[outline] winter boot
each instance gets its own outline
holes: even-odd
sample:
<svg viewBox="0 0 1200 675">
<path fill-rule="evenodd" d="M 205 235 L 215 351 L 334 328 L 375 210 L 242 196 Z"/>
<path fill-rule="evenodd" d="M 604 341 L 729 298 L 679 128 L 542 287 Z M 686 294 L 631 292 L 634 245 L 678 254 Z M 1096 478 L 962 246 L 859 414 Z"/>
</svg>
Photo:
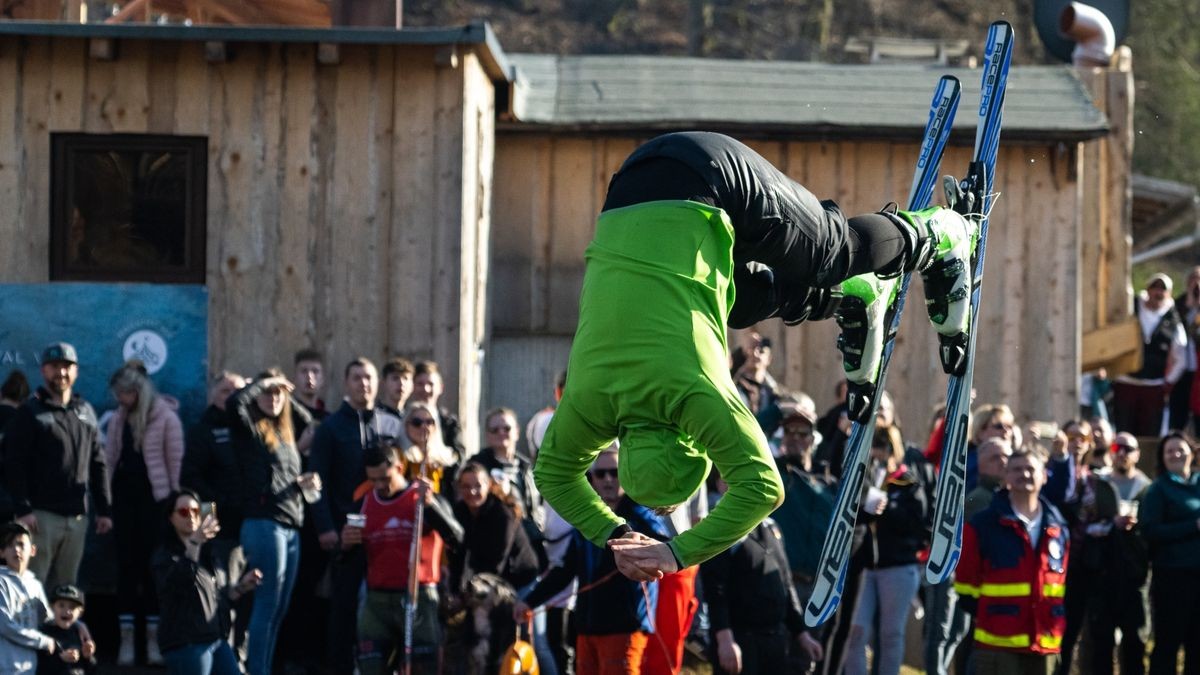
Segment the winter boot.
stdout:
<svg viewBox="0 0 1200 675">
<path fill-rule="evenodd" d="M 159 621 L 159 616 L 149 616 L 146 620 L 146 656 L 147 664 L 153 666 L 161 666 L 165 663 L 159 647 L 158 637 Z"/>
<path fill-rule="evenodd" d="M 836 320 L 842 332 L 838 340 L 838 348 L 842 353 L 844 370 L 849 384 L 847 401 L 849 418 L 862 424 L 869 419 L 876 393 L 882 361 L 884 341 L 892 323 L 899 282 L 897 277 L 882 279 L 872 272 L 847 279 L 840 287 L 842 297 L 836 313 Z"/>
<path fill-rule="evenodd" d="M 122 614 L 119 618 L 120 641 L 117 659 L 117 666 L 131 666 L 135 665 L 136 658 L 135 645 L 135 632 L 134 615 Z"/>
</svg>

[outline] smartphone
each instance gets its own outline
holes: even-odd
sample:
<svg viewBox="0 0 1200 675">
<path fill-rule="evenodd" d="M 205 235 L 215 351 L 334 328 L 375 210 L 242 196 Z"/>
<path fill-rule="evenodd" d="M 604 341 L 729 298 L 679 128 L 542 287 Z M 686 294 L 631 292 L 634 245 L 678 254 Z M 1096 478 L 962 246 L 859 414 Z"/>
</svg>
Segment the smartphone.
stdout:
<svg viewBox="0 0 1200 675">
<path fill-rule="evenodd" d="M 1057 422 L 1047 421 L 1031 421 L 1030 427 L 1036 437 L 1041 440 L 1053 440 L 1059 432 L 1059 428 Z"/>
<path fill-rule="evenodd" d="M 200 515 L 202 521 L 210 515 L 216 520 L 217 514 L 217 506 L 216 502 L 203 502 L 201 505 L 201 510 Z"/>
</svg>

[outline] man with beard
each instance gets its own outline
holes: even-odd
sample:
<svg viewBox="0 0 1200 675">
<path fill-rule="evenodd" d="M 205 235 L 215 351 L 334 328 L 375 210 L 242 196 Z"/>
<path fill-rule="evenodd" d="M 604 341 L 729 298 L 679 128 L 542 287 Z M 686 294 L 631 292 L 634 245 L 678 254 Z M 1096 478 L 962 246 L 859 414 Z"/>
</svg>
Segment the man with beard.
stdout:
<svg viewBox="0 0 1200 675">
<path fill-rule="evenodd" d="M 97 513 L 95 530 L 101 535 L 112 529 L 111 500 L 106 461 L 100 442 L 95 412 L 92 407 L 72 390 L 78 375 L 78 358 L 74 346 L 64 342 L 56 342 L 45 347 L 40 360 L 44 384 L 21 408 L 6 428 L 3 451 L 5 480 L 13 499 L 17 521 L 30 530 L 39 555 L 34 558 L 30 568 L 45 585 L 51 587 L 75 583 L 86 540 L 88 497 L 90 492 Z"/>
</svg>

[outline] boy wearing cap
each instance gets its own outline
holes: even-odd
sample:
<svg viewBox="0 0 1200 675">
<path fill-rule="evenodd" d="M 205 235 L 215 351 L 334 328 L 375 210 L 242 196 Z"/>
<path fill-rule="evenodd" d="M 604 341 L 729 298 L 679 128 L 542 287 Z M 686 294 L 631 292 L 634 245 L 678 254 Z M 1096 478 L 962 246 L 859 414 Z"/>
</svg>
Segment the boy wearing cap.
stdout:
<svg viewBox="0 0 1200 675">
<path fill-rule="evenodd" d="M 1136 372 L 1118 377 L 1114 383 L 1114 419 L 1117 429 L 1139 436 L 1158 436 L 1165 432 L 1163 417 L 1172 388 L 1182 375 L 1186 366 L 1187 335 L 1171 294 L 1173 283 L 1169 276 L 1159 273 L 1150 277 L 1145 288 L 1135 299 L 1135 315 L 1138 320 L 1143 341 L 1142 367 Z"/>
<path fill-rule="evenodd" d="M 76 586 L 67 584 L 57 587 L 50 597 L 51 618 L 41 625 L 41 632 L 54 640 L 61 649 L 59 658 L 46 654 L 38 659 L 37 675 L 86 675 L 96 672 L 97 664 L 95 657 L 96 646 L 85 626 L 80 620 L 84 607 L 84 595 Z"/>
<path fill-rule="evenodd" d="M 112 528 L 110 490 L 105 455 L 101 448 L 95 412 L 89 404 L 72 391 L 78 374 L 78 359 L 75 348 L 68 343 L 56 342 L 47 346 L 41 356 L 41 373 L 45 383 L 21 407 L 5 429 L 3 444 L 3 474 L 13 501 L 16 520 L 28 529 L 42 554 L 31 562 L 31 570 L 48 588 L 75 582 L 86 537 L 89 492 L 96 510 L 96 532 L 103 535 Z"/>
</svg>

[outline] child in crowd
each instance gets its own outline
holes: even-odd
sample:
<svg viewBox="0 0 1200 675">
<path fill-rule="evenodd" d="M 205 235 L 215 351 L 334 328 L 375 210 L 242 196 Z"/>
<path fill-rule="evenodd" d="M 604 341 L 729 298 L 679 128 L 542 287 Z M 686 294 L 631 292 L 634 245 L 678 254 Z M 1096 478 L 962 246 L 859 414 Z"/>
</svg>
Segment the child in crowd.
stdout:
<svg viewBox="0 0 1200 675">
<path fill-rule="evenodd" d="M 38 660 L 37 675 L 87 675 L 96 672 L 95 645 L 86 626 L 79 620 L 84 610 L 84 597 L 81 591 L 73 585 L 61 585 L 54 590 L 50 597 L 51 618 L 41 626 L 41 632 L 55 640 L 61 648 L 61 659 L 45 655 Z"/>
<path fill-rule="evenodd" d="M 6 566 L 0 569 L 0 663 L 7 673 L 33 673 L 36 667 L 39 651 L 52 656 L 60 655 L 59 645 L 50 637 L 36 630 L 48 616 L 47 603 L 42 585 L 28 568 L 31 559 L 36 553 L 29 530 L 20 523 L 10 522 L 0 526 L 0 554 Z M 70 653 L 62 653 L 63 658 L 71 658 Z M 73 656 L 78 661 L 79 655 L 77 650 Z"/>
</svg>

